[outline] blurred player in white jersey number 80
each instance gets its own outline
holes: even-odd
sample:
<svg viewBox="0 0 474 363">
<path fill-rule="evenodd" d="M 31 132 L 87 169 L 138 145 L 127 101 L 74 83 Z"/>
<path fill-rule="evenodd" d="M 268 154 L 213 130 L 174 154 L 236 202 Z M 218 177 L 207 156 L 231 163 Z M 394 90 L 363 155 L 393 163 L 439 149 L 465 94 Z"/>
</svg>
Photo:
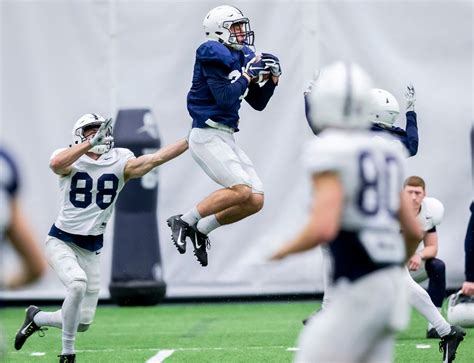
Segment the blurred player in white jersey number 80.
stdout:
<svg viewBox="0 0 474 363">
<path fill-rule="evenodd" d="M 105 119 L 97 114 L 86 114 L 77 121 L 73 129 L 73 145 L 69 148 L 54 151 L 50 161 L 50 167 L 59 177 L 61 193 L 61 208 L 59 214 L 48 235 L 46 242 L 46 256 L 49 263 L 67 289 L 66 297 L 60 310 L 53 312 L 45 312 L 32 305 L 26 311 L 26 317 L 15 338 L 15 349 L 21 349 L 27 338 L 43 327 L 50 326 L 62 329 L 62 352 L 59 358 L 59 362 L 75 362 L 75 344 L 76 331 L 86 331 L 93 320 L 98 300 L 100 284 L 100 252 L 103 242 L 103 235 L 118 195 L 127 181 L 134 178 L 140 178 L 157 166 L 169 161 L 184 152 L 188 147 L 185 138 L 166 146 L 154 153 L 140 156 L 136 158 L 130 150 L 123 148 L 113 148 L 113 141 L 111 119 Z"/>
<path fill-rule="evenodd" d="M 299 339 L 299 350 L 296 356 L 296 362 L 392 362 L 392 354 L 396 332 L 404 328 L 408 321 L 408 306 L 404 292 L 403 265 L 406 259 L 406 246 L 410 255 L 422 237 L 422 231 L 402 192 L 405 153 L 393 143 L 383 139 L 375 140 L 369 130 L 370 125 L 367 115 L 371 82 L 369 76 L 357 65 L 337 62 L 322 69 L 317 80 L 305 97 L 307 118 L 314 132 L 320 132 L 320 137 L 313 140 L 305 151 L 304 158 L 313 182 L 313 207 L 307 224 L 297 236 L 279 249 L 271 258 L 280 259 L 290 254 L 308 250 L 322 243 L 328 242 L 334 262 L 334 297 L 331 309 L 325 309 L 309 322 Z M 405 243 L 400 233 L 400 227 L 404 231 Z"/>
</svg>

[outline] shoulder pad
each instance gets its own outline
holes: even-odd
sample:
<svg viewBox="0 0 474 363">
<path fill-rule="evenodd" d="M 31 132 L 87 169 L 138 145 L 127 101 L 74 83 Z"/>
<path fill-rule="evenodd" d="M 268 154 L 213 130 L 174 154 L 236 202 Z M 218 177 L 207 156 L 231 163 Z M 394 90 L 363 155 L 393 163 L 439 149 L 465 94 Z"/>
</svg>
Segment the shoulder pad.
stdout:
<svg viewBox="0 0 474 363">
<path fill-rule="evenodd" d="M 122 148 L 118 147 L 120 148 L 115 148 L 111 149 L 116 151 L 115 152 L 118 154 L 119 158 L 122 158 L 126 160 L 133 158 L 135 158 L 135 157 L 134 153 L 130 150 L 126 148 Z"/>
<path fill-rule="evenodd" d="M 428 217 L 429 216 L 431 216 L 433 223 L 434 227 L 435 226 L 439 225 L 442 221 L 444 214 L 444 207 L 443 205 L 438 199 L 430 197 L 426 197 L 422 200 L 425 205 Z"/>
<path fill-rule="evenodd" d="M 220 63 L 228 67 L 231 67 L 232 59 L 230 50 L 224 45 L 216 41 L 210 40 L 200 45 L 196 52 L 196 59 L 205 62 L 209 62 Z"/>
<path fill-rule="evenodd" d="M 337 136 L 327 138 L 325 134 L 321 132 L 320 136 L 317 136 L 306 144 L 303 151 L 303 163 L 306 169 L 309 174 L 314 174 L 327 171 L 335 171 L 340 169 L 341 159 L 341 148 L 338 147 Z"/>
</svg>

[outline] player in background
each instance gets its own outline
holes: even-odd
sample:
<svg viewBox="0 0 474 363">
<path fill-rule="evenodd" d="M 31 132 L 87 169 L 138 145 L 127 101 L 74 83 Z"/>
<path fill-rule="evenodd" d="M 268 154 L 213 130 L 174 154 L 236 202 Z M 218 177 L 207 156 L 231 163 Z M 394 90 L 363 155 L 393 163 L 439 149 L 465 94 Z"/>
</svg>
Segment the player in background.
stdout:
<svg viewBox="0 0 474 363">
<path fill-rule="evenodd" d="M 418 247 L 416 251 L 410 258 L 407 264 L 407 267 L 411 275 L 408 279 L 409 294 L 409 300 L 416 309 L 427 318 L 429 322 L 426 336 L 429 338 L 440 338 L 439 330 L 447 334 L 452 328 L 440 314 L 443 302 L 446 292 L 446 281 L 445 266 L 444 262 L 436 257 L 438 250 L 438 236 L 436 228 L 441 222 L 444 214 L 444 207 L 440 201 L 431 197 L 426 197 L 426 185 L 424 180 L 418 176 L 409 176 L 404 183 L 404 190 L 411 201 L 413 209 L 425 233 L 423 241 Z M 427 293 L 418 283 L 426 280 L 429 279 L 428 289 Z M 430 323 L 432 321 L 436 322 L 437 329 Z M 433 303 L 439 313 L 434 312 Z"/>
<path fill-rule="evenodd" d="M 5 279 L 4 275 L 0 283 L 0 288 L 15 289 L 36 281 L 43 275 L 46 270 L 46 262 L 32 229 L 24 214 L 19 198 L 19 191 L 21 186 L 21 182 L 18 167 L 12 155 L 4 148 L 0 145 L 0 242 L 7 238 L 20 257 L 23 264 L 22 268 L 15 274 Z M 4 357 L 5 347 L 4 335 L 0 324 L 0 362 Z M 0 265 L 2 260 L 6 256 L 0 256 Z"/>
<path fill-rule="evenodd" d="M 415 111 L 415 104 L 416 98 L 414 86 L 412 84 L 408 85 L 405 93 L 406 103 L 406 127 L 403 129 L 394 125 L 400 113 L 400 109 L 397 99 L 389 92 L 382 89 L 371 89 L 371 111 L 368 119 L 372 122 L 371 130 L 378 133 L 382 136 L 388 133 L 401 142 L 406 148 L 410 156 L 417 155 L 419 140 L 417 122 L 417 115 Z"/>
<path fill-rule="evenodd" d="M 369 113 L 368 119 L 372 124 L 371 131 L 374 131 L 376 137 L 386 138 L 397 145 L 403 145 L 408 152 L 408 157 L 414 156 L 417 152 L 419 139 L 418 137 L 417 118 L 415 111 L 415 104 L 416 98 L 414 85 L 408 85 L 405 93 L 406 109 L 406 130 L 393 125 L 398 117 L 400 112 L 400 108 L 397 100 L 392 94 L 385 90 L 373 88 L 370 92 Z M 330 304 L 332 299 L 331 290 L 331 279 L 332 269 L 330 253 L 328 246 L 322 245 L 321 249 L 323 276 L 323 286 L 324 292 L 321 309 L 326 308 Z M 318 82 L 318 77 L 316 74 L 314 78 L 311 82 L 309 88 L 306 92 L 310 92 L 312 87 Z M 320 310 L 317 310 L 303 320 L 303 324 L 307 323 L 311 317 L 315 315 Z"/>
<path fill-rule="evenodd" d="M 23 268 L 15 275 L 5 281 L 1 281 L 7 289 L 15 289 L 35 281 L 41 277 L 46 269 L 46 262 L 32 230 L 23 212 L 19 199 L 18 193 L 21 186 L 20 178 L 18 168 L 11 154 L 0 145 L 0 236 L 9 240 L 21 258 L 23 263 Z"/>
<path fill-rule="evenodd" d="M 223 187 L 211 194 L 182 215 L 174 215 L 167 220 L 172 232 L 172 240 L 180 254 L 184 254 L 186 250 L 186 237 L 189 237 L 193 245 L 195 255 L 202 266 L 207 266 L 208 258 L 206 249 L 210 244 L 208 237 L 210 232 L 223 225 L 234 223 L 261 210 L 264 203 L 264 192 L 263 185 L 254 168 L 252 161 L 236 143 L 234 133 L 239 131 L 239 110 L 243 99 L 255 110 L 262 111 L 270 100 L 278 83 L 281 70 L 278 58 L 268 53 L 257 56 L 251 48 L 254 42 L 254 34 L 250 27 L 249 19 L 238 9 L 232 6 L 220 6 L 211 10 L 204 19 L 203 24 L 207 40 L 197 48 L 191 89 L 187 97 L 187 107 L 192 120 L 192 129 L 189 136 L 189 147 L 194 159 L 209 177 Z"/>
<path fill-rule="evenodd" d="M 281 259 L 291 254 L 305 251 L 327 242 L 334 262 L 333 285 L 333 301 L 330 309 L 324 309 L 308 322 L 300 337 L 295 362 L 385 362 L 392 361 L 395 334 L 408 324 L 408 306 L 404 292 L 403 264 L 406 259 L 406 250 L 413 251 L 423 235 L 402 191 L 404 176 L 405 152 L 393 143 L 382 138 L 374 139 L 367 116 L 370 86 L 371 82 L 369 77 L 358 65 L 336 62 L 322 69 L 318 80 L 305 96 L 306 116 L 313 130 L 321 136 L 310 142 L 304 154 L 305 163 L 312 180 L 313 189 L 312 208 L 308 222 L 297 236 L 279 249 L 272 258 Z M 405 242 L 400 233 L 402 228 Z"/>
<path fill-rule="evenodd" d="M 187 142 L 183 139 L 162 148 L 155 153 L 143 155 L 136 158 L 130 150 L 123 148 L 113 148 L 113 141 L 111 119 L 105 119 L 97 114 L 85 114 L 73 126 L 73 145 L 68 148 L 56 150 L 50 160 L 50 167 L 54 173 L 58 175 L 61 194 L 61 206 L 59 214 L 51 228 L 46 240 L 46 255 L 49 263 L 67 289 L 66 296 L 61 309 L 53 312 L 45 312 L 34 306 L 27 307 L 25 320 L 16 335 L 14 345 L 17 350 L 21 349 L 27 338 L 44 327 L 54 327 L 62 329 L 62 351 L 58 362 L 75 362 L 75 333 L 86 331 L 92 322 L 97 306 L 100 284 L 100 255 L 103 244 L 103 234 L 113 209 L 117 197 L 126 182 L 134 178 L 140 178 L 157 166 L 177 157 L 187 149 Z"/>
</svg>

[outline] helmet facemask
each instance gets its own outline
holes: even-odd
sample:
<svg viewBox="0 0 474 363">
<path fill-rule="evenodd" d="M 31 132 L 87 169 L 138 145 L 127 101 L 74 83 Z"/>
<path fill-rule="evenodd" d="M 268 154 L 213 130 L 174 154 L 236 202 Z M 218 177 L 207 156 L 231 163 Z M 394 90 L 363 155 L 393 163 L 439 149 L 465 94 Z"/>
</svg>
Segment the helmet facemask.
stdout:
<svg viewBox="0 0 474 363">
<path fill-rule="evenodd" d="M 239 50 L 245 45 L 250 47 L 254 45 L 254 33 L 250 27 L 250 23 L 248 18 L 243 18 L 236 21 L 223 21 L 223 27 L 227 29 L 229 32 L 227 43 L 232 48 Z M 232 31 L 232 25 L 240 25 L 241 31 L 237 32 Z M 244 37 L 240 43 L 239 41 L 239 37 Z"/>
</svg>

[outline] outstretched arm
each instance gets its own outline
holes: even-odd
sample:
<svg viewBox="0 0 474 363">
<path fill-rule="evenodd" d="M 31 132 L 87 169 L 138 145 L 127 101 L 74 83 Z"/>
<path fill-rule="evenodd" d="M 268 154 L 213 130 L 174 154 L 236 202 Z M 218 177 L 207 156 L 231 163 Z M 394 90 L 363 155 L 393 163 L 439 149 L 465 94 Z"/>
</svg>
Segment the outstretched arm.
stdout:
<svg viewBox="0 0 474 363">
<path fill-rule="evenodd" d="M 407 134 L 406 139 L 402 140 L 409 152 L 410 156 L 416 155 L 418 150 L 419 140 L 417 122 L 417 114 L 413 111 L 408 111 L 406 114 L 406 132 Z"/>
<path fill-rule="evenodd" d="M 135 159 L 129 160 L 126 165 L 124 171 L 125 180 L 142 177 L 154 168 L 178 156 L 188 149 L 188 144 L 185 138 L 173 143 L 165 146 L 154 153 L 143 155 Z"/>
</svg>

